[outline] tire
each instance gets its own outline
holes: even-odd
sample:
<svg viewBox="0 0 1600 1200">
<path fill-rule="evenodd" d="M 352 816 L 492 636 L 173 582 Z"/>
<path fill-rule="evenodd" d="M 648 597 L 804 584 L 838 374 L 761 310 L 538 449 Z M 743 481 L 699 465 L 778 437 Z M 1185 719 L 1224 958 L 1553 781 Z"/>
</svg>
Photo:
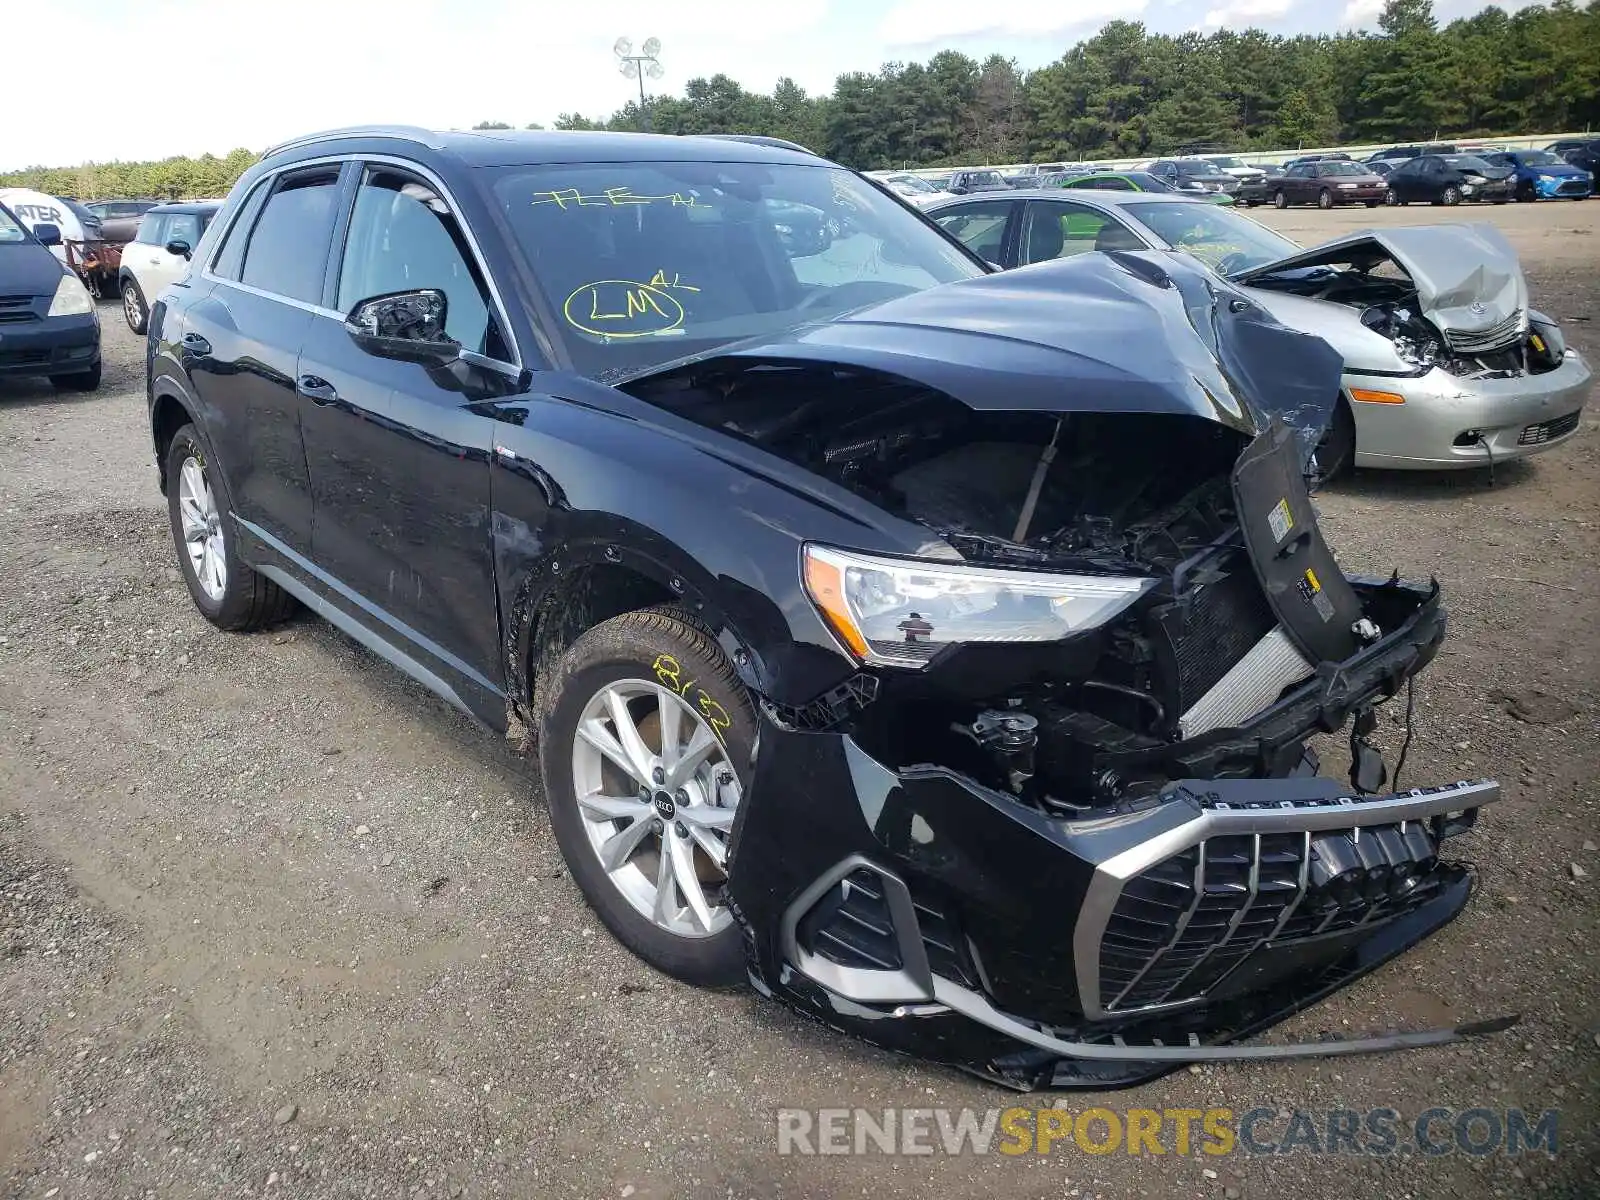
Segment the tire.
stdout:
<svg viewBox="0 0 1600 1200">
<path fill-rule="evenodd" d="M 1531 182 L 1524 180 L 1518 184 L 1514 198 L 1519 202 L 1533 202 L 1537 200 L 1536 190 Z"/>
<path fill-rule="evenodd" d="M 1378 207 L 1381 201 L 1373 200 L 1369 200 L 1364 202 L 1369 209 Z"/>
<path fill-rule="evenodd" d="M 748 788 L 757 726 L 750 698 L 717 644 L 681 610 L 665 607 L 625 613 L 590 629 L 569 648 L 547 678 L 537 682 L 541 771 L 552 827 L 571 874 L 593 911 L 624 946 L 657 970 L 695 986 L 730 986 L 745 977 L 743 935 L 729 910 L 725 875 L 706 848 L 705 836 L 723 845 L 733 823 L 726 802 Z M 662 706 L 677 706 L 680 746 L 716 735 L 710 754 L 679 789 L 662 770 Z M 666 883 L 666 904 L 660 900 L 664 849 L 667 867 L 682 864 L 700 898 L 700 916 L 675 871 Z M 618 737 L 616 697 L 637 738 Z M 602 811 L 579 803 L 581 795 L 604 795 L 608 806 Z M 611 737 L 613 751 L 601 753 L 591 736 Z M 646 761 L 640 762 L 622 750 L 632 739 Z M 620 854 L 614 867 L 602 865 L 602 852 Z M 638 764 L 624 769 L 613 753 Z M 579 726 L 599 733 L 579 738 Z"/>
<path fill-rule="evenodd" d="M 1386 193 L 1384 200 L 1385 206 L 1400 206 L 1405 203 L 1391 187 Z"/>
<path fill-rule="evenodd" d="M 1334 480 L 1352 468 L 1356 447 L 1356 433 L 1353 414 L 1347 401 L 1342 395 L 1337 401 L 1332 419 L 1316 449 L 1316 458 L 1321 480 L 1325 482 Z"/>
<path fill-rule="evenodd" d="M 1273 201 L 1274 207 L 1281 210 L 1286 209 L 1289 205 L 1288 196 L 1281 190 L 1276 190 L 1273 195 Z"/>
<path fill-rule="evenodd" d="M 1455 206 L 1461 204 L 1462 194 L 1455 185 L 1447 185 L 1440 194 L 1439 202 L 1446 206 Z"/>
<path fill-rule="evenodd" d="M 102 362 L 97 360 L 92 367 L 85 371 L 66 374 L 49 375 L 50 383 L 59 390 L 68 391 L 91 392 L 97 390 L 101 384 L 103 367 Z"/>
<path fill-rule="evenodd" d="M 130 275 L 122 284 L 123 313 L 130 330 L 137 335 L 145 335 L 148 321 L 148 306 L 139 284 Z"/>
<path fill-rule="evenodd" d="M 220 473 L 214 469 L 193 425 L 185 425 L 176 432 L 168 449 L 166 476 L 170 525 L 180 568 L 195 604 L 204 617 L 219 628 L 232 631 L 252 631 L 282 621 L 294 611 L 294 599 L 275 584 L 246 565 L 237 555 L 230 499 Z M 197 515 L 204 515 L 212 534 L 204 539 L 212 561 L 221 563 L 221 587 L 215 587 L 216 577 L 207 569 L 207 582 L 201 582 L 200 567 L 192 558 L 184 528 Z M 186 470 L 192 463 L 206 488 L 211 510 L 204 514 L 190 507 L 190 518 L 185 516 L 186 503 L 183 493 Z"/>
<path fill-rule="evenodd" d="M 1334 199 L 1331 192 L 1325 188 L 1319 191 L 1317 201 L 1318 207 L 1325 210 L 1334 207 Z"/>
</svg>

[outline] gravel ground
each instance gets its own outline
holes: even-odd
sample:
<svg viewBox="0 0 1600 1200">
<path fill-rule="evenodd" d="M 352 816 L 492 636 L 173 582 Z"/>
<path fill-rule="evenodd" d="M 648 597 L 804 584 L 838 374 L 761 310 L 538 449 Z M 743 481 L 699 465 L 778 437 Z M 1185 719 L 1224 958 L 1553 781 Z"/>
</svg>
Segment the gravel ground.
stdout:
<svg viewBox="0 0 1600 1200">
<path fill-rule="evenodd" d="M 1573 443 L 1528 464 L 1440 477 L 1362 473 L 1322 495 L 1326 525 L 1347 569 L 1440 577 L 1453 615 L 1451 642 L 1419 683 L 1411 782 L 1495 774 L 1508 794 L 1458 846 L 1481 867 L 1483 885 L 1464 916 L 1428 943 L 1278 1031 L 1298 1038 L 1522 1012 L 1517 1030 L 1474 1044 L 1336 1062 L 1205 1068 L 1094 1101 L 1113 1106 L 1331 1108 L 1560 1108 L 1560 1154 L 1512 1158 L 1110 1157 L 779 1157 L 772 1114 L 777 1107 L 1000 1107 L 1014 1098 L 972 1079 L 880 1053 L 809 1024 L 749 992 L 699 993 L 651 973 L 604 934 L 563 872 L 528 764 L 329 627 L 306 616 L 259 636 L 222 635 L 199 618 L 179 581 L 147 445 L 140 346 L 105 305 L 107 382 L 95 396 L 56 395 L 43 383 L 0 386 L 0 1197 L 465 1196 L 1263 1197 L 1593 1195 L 1599 1192 L 1600 972 L 1596 972 L 1600 743 L 1593 563 L 1600 554 L 1600 431 L 1592 414 Z M 1592 362 L 1600 362 L 1597 203 L 1495 209 L 1266 214 L 1303 241 L 1372 223 L 1486 217 L 1505 227 L 1523 255 L 1536 297 Z"/>
</svg>

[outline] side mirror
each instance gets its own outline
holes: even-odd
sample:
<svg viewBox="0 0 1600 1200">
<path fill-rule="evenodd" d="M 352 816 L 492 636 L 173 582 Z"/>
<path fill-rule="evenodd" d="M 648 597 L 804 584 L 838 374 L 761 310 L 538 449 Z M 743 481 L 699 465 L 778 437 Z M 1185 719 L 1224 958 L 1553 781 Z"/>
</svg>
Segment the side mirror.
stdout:
<svg viewBox="0 0 1600 1200">
<path fill-rule="evenodd" d="M 441 290 L 421 289 L 371 297 L 356 304 L 345 319 L 345 329 L 363 351 L 378 357 L 438 366 L 454 362 L 461 355 L 461 345 L 445 333 L 447 298 Z"/>
<path fill-rule="evenodd" d="M 41 222 L 33 227 L 32 231 L 36 239 L 43 245 L 48 247 L 61 245 L 62 241 L 61 231 L 58 225 L 51 223 L 45 223 Z"/>
<path fill-rule="evenodd" d="M 174 256 L 187 260 L 191 259 L 192 249 L 186 241 L 179 239 L 174 239 L 165 244 L 165 251 Z"/>
</svg>

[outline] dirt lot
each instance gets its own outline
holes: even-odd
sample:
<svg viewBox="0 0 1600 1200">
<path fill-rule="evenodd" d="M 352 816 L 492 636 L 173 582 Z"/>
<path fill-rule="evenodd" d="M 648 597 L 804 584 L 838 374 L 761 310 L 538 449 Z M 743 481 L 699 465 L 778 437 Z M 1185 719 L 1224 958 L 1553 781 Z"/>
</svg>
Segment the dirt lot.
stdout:
<svg viewBox="0 0 1600 1200">
<path fill-rule="evenodd" d="M 148 449 L 139 344 L 106 306 L 107 381 L 96 396 L 56 395 L 45 384 L 0 386 L 0 1192 L 5 1197 L 458 1196 L 1294 1197 L 1591 1196 L 1600 1191 L 1600 946 L 1600 689 L 1594 564 L 1600 557 L 1600 426 L 1591 414 L 1573 444 L 1526 465 L 1440 477 L 1361 474 L 1321 497 L 1328 530 L 1347 568 L 1442 579 L 1453 615 L 1453 639 L 1419 685 L 1411 782 L 1495 774 L 1508 792 L 1457 851 L 1480 864 L 1483 885 L 1464 917 L 1424 946 L 1278 1032 L 1302 1038 L 1522 1012 L 1518 1029 L 1484 1042 L 1386 1057 L 1189 1071 L 1100 1103 L 1151 1107 L 1396 1108 L 1410 1119 L 1431 1106 L 1560 1109 L 1558 1157 L 1093 1158 L 1067 1146 L 1050 1157 L 798 1158 L 776 1155 L 776 1107 L 1006 1107 L 1013 1097 L 962 1076 L 881 1054 L 823 1030 L 750 993 L 702 994 L 653 975 L 606 936 L 563 873 L 529 765 L 323 623 L 305 618 L 252 637 L 219 634 L 199 618 L 179 581 Z M 1600 362 L 1600 202 L 1491 209 L 1266 214 L 1304 242 L 1376 221 L 1493 218 L 1519 246 L 1536 295 L 1591 362 Z"/>
</svg>

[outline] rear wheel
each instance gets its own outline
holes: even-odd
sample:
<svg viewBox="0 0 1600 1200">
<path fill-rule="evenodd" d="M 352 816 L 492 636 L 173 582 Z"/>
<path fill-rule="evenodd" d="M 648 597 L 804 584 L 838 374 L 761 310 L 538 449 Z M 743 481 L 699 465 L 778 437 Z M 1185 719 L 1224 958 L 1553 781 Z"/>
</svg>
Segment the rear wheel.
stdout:
<svg viewBox="0 0 1600 1200">
<path fill-rule="evenodd" d="M 1281 190 L 1276 190 L 1273 195 L 1273 203 L 1276 208 L 1281 210 L 1288 207 L 1288 199 L 1286 194 Z"/>
<path fill-rule="evenodd" d="M 1324 188 L 1319 191 L 1317 202 L 1319 208 L 1326 209 L 1333 207 L 1334 203 L 1334 199 L 1332 194 L 1329 189 Z"/>
<path fill-rule="evenodd" d="M 1384 203 L 1389 206 L 1399 206 L 1405 203 L 1400 198 L 1392 187 L 1385 192 Z"/>
<path fill-rule="evenodd" d="M 1536 191 L 1531 181 L 1523 180 L 1516 187 L 1516 199 L 1520 202 L 1531 202 L 1537 199 Z"/>
<path fill-rule="evenodd" d="M 1447 185 L 1440 194 L 1440 202 L 1446 206 L 1456 206 L 1462 201 L 1462 194 L 1456 185 Z"/>
<path fill-rule="evenodd" d="M 248 631 L 276 623 L 293 611 L 294 601 L 280 587 L 246 565 L 237 555 L 230 503 L 224 483 L 191 424 L 178 429 L 168 449 L 166 475 L 170 524 L 181 569 L 196 607 L 212 623 L 225 630 Z"/>
<path fill-rule="evenodd" d="M 138 283 L 130 276 L 122 283 L 122 300 L 125 319 L 132 332 L 141 336 L 146 332 L 148 316 L 147 304 Z"/>
<path fill-rule="evenodd" d="M 627 613 L 602 623 L 578 639 L 539 688 L 545 693 L 539 740 L 542 776 L 552 827 L 572 875 L 595 913 L 621 942 L 652 966 L 685 982 L 715 986 L 732 984 L 744 976 L 744 941 L 731 913 L 727 867 L 733 822 L 751 767 L 757 723 L 748 695 L 716 643 L 677 609 L 660 608 Z"/>
</svg>

